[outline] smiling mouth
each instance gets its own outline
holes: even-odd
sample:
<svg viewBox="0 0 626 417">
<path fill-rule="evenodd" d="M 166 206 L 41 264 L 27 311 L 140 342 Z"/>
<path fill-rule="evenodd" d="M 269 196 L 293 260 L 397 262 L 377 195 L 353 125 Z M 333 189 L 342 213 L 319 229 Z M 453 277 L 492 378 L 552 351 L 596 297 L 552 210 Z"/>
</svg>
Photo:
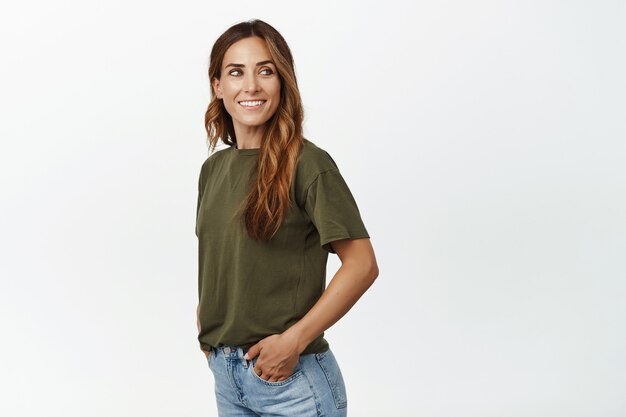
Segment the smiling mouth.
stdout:
<svg viewBox="0 0 626 417">
<path fill-rule="evenodd" d="M 252 110 L 258 109 L 265 104 L 267 100 L 248 100 L 244 101 L 240 101 L 238 102 L 241 106 L 245 108 L 245 109 Z"/>
</svg>

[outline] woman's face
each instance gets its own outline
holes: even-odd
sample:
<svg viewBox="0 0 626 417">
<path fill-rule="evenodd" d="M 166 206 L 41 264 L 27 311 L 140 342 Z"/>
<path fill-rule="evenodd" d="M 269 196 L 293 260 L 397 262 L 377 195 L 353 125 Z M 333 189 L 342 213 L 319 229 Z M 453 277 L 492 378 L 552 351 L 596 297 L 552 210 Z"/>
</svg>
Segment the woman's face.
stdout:
<svg viewBox="0 0 626 417">
<path fill-rule="evenodd" d="M 213 79 L 213 87 L 217 97 L 222 99 L 225 107 L 232 118 L 236 132 L 245 132 L 250 133 L 255 127 L 262 126 L 271 118 L 278 108 L 280 97 L 280 80 L 265 41 L 259 37 L 253 36 L 238 41 L 229 47 L 225 54 L 221 70 L 221 79 Z M 253 103 L 258 100 L 263 103 Z"/>
</svg>

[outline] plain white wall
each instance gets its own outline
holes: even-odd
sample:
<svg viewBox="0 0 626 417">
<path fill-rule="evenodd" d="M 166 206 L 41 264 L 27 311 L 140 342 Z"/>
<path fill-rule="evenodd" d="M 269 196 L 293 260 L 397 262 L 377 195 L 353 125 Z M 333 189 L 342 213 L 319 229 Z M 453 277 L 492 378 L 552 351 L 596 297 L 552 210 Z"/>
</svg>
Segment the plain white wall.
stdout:
<svg viewBox="0 0 626 417">
<path fill-rule="evenodd" d="M 203 119 L 210 92 L 206 74 L 211 44 L 233 23 L 256 17 L 276 26 L 291 46 L 306 111 L 305 135 L 332 154 L 351 187 L 371 236 L 381 272 L 377 281 L 348 314 L 326 333 L 345 375 L 351 416 L 506 417 L 614 417 L 626 415 L 626 166 L 626 81 L 626 11 L 623 1 L 539 1 L 231 2 L 74 1 L 5 4 L 0 15 L 1 66 L 0 239 L 0 414 L 4 416 L 126 417 L 216 416 L 213 380 L 196 340 L 197 240 L 194 231 L 198 172 L 207 155 Z M 329 262 L 329 281 L 340 264 L 334 255 Z"/>
</svg>

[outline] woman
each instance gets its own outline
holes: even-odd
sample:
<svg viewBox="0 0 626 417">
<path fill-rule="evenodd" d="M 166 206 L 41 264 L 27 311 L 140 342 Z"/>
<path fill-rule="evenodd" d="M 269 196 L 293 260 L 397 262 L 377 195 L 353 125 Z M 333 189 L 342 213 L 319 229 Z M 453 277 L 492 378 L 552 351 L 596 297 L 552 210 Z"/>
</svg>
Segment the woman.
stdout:
<svg viewBox="0 0 626 417">
<path fill-rule="evenodd" d="M 345 416 L 347 411 L 346 389 L 339 366 L 323 333 L 346 313 L 378 277 L 378 268 L 367 230 L 363 224 L 357 205 L 335 162 L 328 153 L 302 135 L 303 110 L 290 50 L 282 36 L 270 25 L 258 19 L 235 24 L 219 37 L 212 49 L 209 70 L 213 96 L 204 117 L 210 145 L 214 151 L 219 138 L 229 147 L 210 154 L 200 169 L 196 229 L 199 241 L 198 322 L 198 339 L 215 379 L 215 391 L 219 416 Z M 325 290 L 326 264 L 329 253 L 336 253 L 343 264 Z"/>
</svg>

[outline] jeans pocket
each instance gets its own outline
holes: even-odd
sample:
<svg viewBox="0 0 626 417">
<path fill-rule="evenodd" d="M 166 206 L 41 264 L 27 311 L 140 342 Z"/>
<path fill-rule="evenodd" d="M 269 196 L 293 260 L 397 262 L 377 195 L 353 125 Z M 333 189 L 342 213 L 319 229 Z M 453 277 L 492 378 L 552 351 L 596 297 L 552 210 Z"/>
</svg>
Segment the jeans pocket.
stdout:
<svg viewBox="0 0 626 417">
<path fill-rule="evenodd" d="M 315 356 L 317 361 L 325 375 L 331 391 L 337 409 L 339 409 L 347 407 L 347 398 L 345 384 L 338 364 L 333 354 L 329 348 L 328 350 L 320 353 L 316 353 Z"/>
<path fill-rule="evenodd" d="M 302 372 L 297 363 L 294 371 L 287 379 L 280 381 L 269 381 L 262 378 L 257 374 L 254 368 L 258 357 L 255 357 L 250 363 L 250 371 L 257 380 L 267 385 L 274 386 L 280 386 L 285 385 L 295 380 L 301 376 Z"/>
</svg>

